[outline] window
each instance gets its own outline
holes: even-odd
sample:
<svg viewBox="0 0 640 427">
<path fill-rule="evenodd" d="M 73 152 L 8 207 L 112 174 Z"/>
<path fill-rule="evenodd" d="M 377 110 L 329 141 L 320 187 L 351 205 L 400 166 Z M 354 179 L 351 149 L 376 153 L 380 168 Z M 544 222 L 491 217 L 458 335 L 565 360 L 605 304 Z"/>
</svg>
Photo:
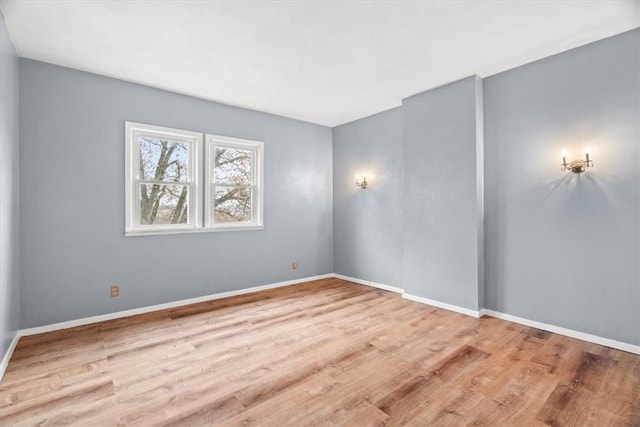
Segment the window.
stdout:
<svg viewBox="0 0 640 427">
<path fill-rule="evenodd" d="M 126 198 L 126 235 L 139 235 L 262 228 L 262 158 L 263 146 L 261 142 L 211 135 L 206 135 L 206 148 L 203 144 L 204 135 L 200 133 L 127 122 L 125 126 Z"/>
<path fill-rule="evenodd" d="M 205 226 L 225 228 L 230 226 L 234 227 L 240 224 L 262 224 L 262 219 L 260 178 L 262 166 L 261 162 L 263 146 L 261 142 L 250 141 L 212 135 L 206 135 L 208 168 L 206 166 L 207 187 L 205 195 Z"/>
</svg>

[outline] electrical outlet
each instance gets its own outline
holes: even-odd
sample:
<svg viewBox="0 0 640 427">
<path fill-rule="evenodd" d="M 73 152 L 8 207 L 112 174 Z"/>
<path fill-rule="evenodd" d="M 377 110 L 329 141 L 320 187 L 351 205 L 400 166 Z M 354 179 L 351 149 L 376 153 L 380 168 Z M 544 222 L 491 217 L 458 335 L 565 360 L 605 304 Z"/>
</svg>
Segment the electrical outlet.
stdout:
<svg viewBox="0 0 640 427">
<path fill-rule="evenodd" d="M 298 264 L 297 261 L 293 261 L 291 264 L 291 268 L 292 270 L 296 270 L 298 268 Z"/>
<path fill-rule="evenodd" d="M 110 296 L 113 297 L 118 297 L 119 295 L 119 286 L 115 285 L 112 285 L 110 288 Z"/>
</svg>

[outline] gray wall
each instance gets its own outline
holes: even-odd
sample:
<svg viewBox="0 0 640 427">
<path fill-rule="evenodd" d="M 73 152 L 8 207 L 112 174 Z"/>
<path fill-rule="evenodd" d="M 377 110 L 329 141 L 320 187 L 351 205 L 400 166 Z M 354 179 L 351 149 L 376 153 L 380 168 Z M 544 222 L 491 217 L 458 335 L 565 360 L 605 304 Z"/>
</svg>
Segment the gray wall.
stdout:
<svg viewBox="0 0 640 427">
<path fill-rule="evenodd" d="M 231 107 L 134 84 L 20 58 L 20 121 L 21 143 L 20 161 L 22 300 L 21 327 L 25 328 L 188 298 L 332 272 L 332 134 L 330 128 L 257 112 Z M 124 237 L 124 120 L 265 141 L 264 230 L 137 237 Z M 120 284 L 120 298 L 109 298 L 109 284 Z M 299 268 L 293 272 L 290 268 L 291 260 L 298 260 Z"/>
<path fill-rule="evenodd" d="M 334 208 L 334 269 L 335 273 L 402 288 L 403 237 L 402 172 L 403 167 L 402 114 L 400 107 L 337 127 L 333 128 Z M 364 191 L 355 185 L 355 174 L 367 172 L 369 185 Z"/>
<path fill-rule="evenodd" d="M 408 293 L 472 309 L 485 308 L 640 346 L 640 30 L 635 30 L 484 79 L 469 78 L 407 98 L 399 108 L 334 128 L 334 190 L 335 272 L 404 288 Z M 395 178 L 384 183 L 386 195 L 404 206 L 401 212 L 381 206 L 375 183 L 364 193 L 352 187 L 353 174 L 364 167 Z M 570 152 L 569 160 L 582 157 L 584 146 L 590 146 L 596 167 L 581 175 L 559 171 L 563 146 Z M 404 188 L 403 198 L 397 197 L 398 184 Z M 395 224 L 399 217 L 404 221 L 400 230 Z M 398 156 L 401 151 L 403 160 L 397 171 Z M 403 244 L 398 248 L 398 233 Z M 399 113 L 404 122 L 397 124 Z"/>
<path fill-rule="evenodd" d="M 481 273 L 479 243 L 480 235 L 478 217 L 478 170 L 476 150 L 482 135 L 478 135 L 476 121 L 481 119 L 478 110 L 477 96 L 481 96 L 481 79 L 471 77 L 413 96 L 402 101 L 404 154 L 404 288 L 407 293 L 474 310 L 480 309 Z"/>
<path fill-rule="evenodd" d="M 640 346 L 640 239 L 640 29 L 629 32 L 484 79 L 486 185 L 486 308 L 634 344 Z M 561 151 L 564 146 L 570 153 L 568 160 L 582 158 L 585 145 L 591 146 L 595 168 L 581 175 L 560 172 Z"/>
<path fill-rule="evenodd" d="M 333 271 L 406 289 L 408 293 L 473 309 L 483 307 L 640 346 L 640 48 L 639 29 L 478 81 L 474 76 L 406 99 L 401 107 L 332 129 L 218 104 L 28 60 L 20 60 L 21 327 L 29 327 Z M 265 230 L 257 231 L 124 238 L 123 125 L 127 120 L 265 141 Z M 15 94 L 15 56 L 2 27 L 1 121 L 0 260 L 3 266 L 0 284 L 1 340 L 4 350 L 17 326 L 16 243 L 17 216 L 15 103 L 5 93 Z M 580 176 L 559 171 L 560 149 L 567 147 L 571 159 L 580 157 L 583 146 L 590 145 L 596 168 Z M 352 182 L 357 172 L 372 172 L 369 190 L 359 190 Z M 121 298 L 108 298 L 108 284 L 121 284 Z M 289 262 L 296 259 L 300 269 L 291 272 Z"/>
<path fill-rule="evenodd" d="M 20 305 L 19 288 L 18 233 L 18 59 L 1 13 L 0 14 L 0 361 L 5 354 L 19 327 L 19 309 Z"/>
</svg>

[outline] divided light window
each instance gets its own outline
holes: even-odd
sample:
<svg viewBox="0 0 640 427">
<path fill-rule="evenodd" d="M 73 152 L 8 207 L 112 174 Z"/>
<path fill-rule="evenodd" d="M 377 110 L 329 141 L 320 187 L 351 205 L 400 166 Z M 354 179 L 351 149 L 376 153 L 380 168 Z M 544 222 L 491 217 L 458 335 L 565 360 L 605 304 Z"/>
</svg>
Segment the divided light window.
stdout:
<svg viewBox="0 0 640 427">
<path fill-rule="evenodd" d="M 142 124 L 125 122 L 126 202 L 126 235 L 140 235 L 262 228 L 262 142 L 232 138 Z M 206 147 L 202 144 L 206 136 Z"/>
<path fill-rule="evenodd" d="M 207 190 L 205 190 L 205 227 L 233 227 L 239 224 L 261 224 L 261 188 L 259 184 L 261 173 L 261 162 L 263 146 L 261 142 L 250 141 L 212 135 L 206 135 L 207 149 L 207 163 L 206 172 Z"/>
</svg>

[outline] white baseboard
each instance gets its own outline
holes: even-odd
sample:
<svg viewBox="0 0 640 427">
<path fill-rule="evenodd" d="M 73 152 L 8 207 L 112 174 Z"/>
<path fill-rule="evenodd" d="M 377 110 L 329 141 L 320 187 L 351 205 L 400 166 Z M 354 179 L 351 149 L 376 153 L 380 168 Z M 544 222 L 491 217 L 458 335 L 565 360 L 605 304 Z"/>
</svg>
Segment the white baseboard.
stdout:
<svg viewBox="0 0 640 427">
<path fill-rule="evenodd" d="M 334 277 L 334 274 L 325 274 L 259 286 L 214 294 L 150 306 L 83 318 L 79 319 L 24 329 L 19 332 L 21 336 L 27 336 L 80 326 L 141 314 L 163 310 L 198 303 L 235 296 L 260 291 L 282 287 L 311 281 Z"/>
<path fill-rule="evenodd" d="M 456 312 L 477 318 L 485 315 L 555 333 L 636 354 L 640 354 L 640 346 L 630 344 L 589 334 L 510 315 L 487 309 L 473 310 L 442 302 L 405 293 L 404 289 L 333 273 L 308 277 L 226 292 L 150 306 L 63 322 L 20 330 L 16 334 L 9 348 L 5 354 L 0 364 L 0 382 L 3 376 L 20 337 L 48 332 L 146 313 L 234 296 L 328 278 L 336 278 L 388 291 L 402 294 L 403 298 L 413 301 Z"/>
<path fill-rule="evenodd" d="M 334 273 L 332 276 L 343 280 L 352 282 L 384 290 L 396 293 L 403 293 L 403 289 L 395 287 L 374 282 L 356 278 Z"/>
<path fill-rule="evenodd" d="M 17 331 L 10 345 L 0 363 L 0 381 L 1 381 L 5 373 L 8 366 L 10 360 L 16 347 L 21 336 L 21 331 Z"/>
<path fill-rule="evenodd" d="M 500 319 L 551 332 L 566 336 L 601 345 L 617 349 L 636 354 L 640 354 L 640 346 L 630 344 L 602 337 L 557 326 L 548 324 L 519 317 L 487 309 L 483 309 L 483 314 Z"/>
<path fill-rule="evenodd" d="M 466 315 L 477 318 L 481 317 L 481 311 L 478 311 L 454 305 L 413 295 L 411 294 L 403 293 L 402 297 L 406 299 L 424 304 L 433 306 Z"/>
<path fill-rule="evenodd" d="M 456 312 L 477 318 L 484 316 L 489 316 L 551 332 L 566 336 L 636 354 L 640 354 L 640 346 L 635 345 L 561 327 L 519 317 L 483 308 L 477 311 L 458 306 L 405 293 L 403 289 L 360 279 L 333 273 L 333 277 L 364 285 L 402 294 L 403 298 L 424 304 Z"/>
<path fill-rule="evenodd" d="M 409 300 L 445 309 L 478 318 L 481 317 L 480 312 L 449 304 L 405 293 L 403 289 L 387 285 L 361 279 L 334 273 L 333 277 L 344 280 L 380 289 L 388 291 L 402 294 L 402 297 Z"/>
</svg>

